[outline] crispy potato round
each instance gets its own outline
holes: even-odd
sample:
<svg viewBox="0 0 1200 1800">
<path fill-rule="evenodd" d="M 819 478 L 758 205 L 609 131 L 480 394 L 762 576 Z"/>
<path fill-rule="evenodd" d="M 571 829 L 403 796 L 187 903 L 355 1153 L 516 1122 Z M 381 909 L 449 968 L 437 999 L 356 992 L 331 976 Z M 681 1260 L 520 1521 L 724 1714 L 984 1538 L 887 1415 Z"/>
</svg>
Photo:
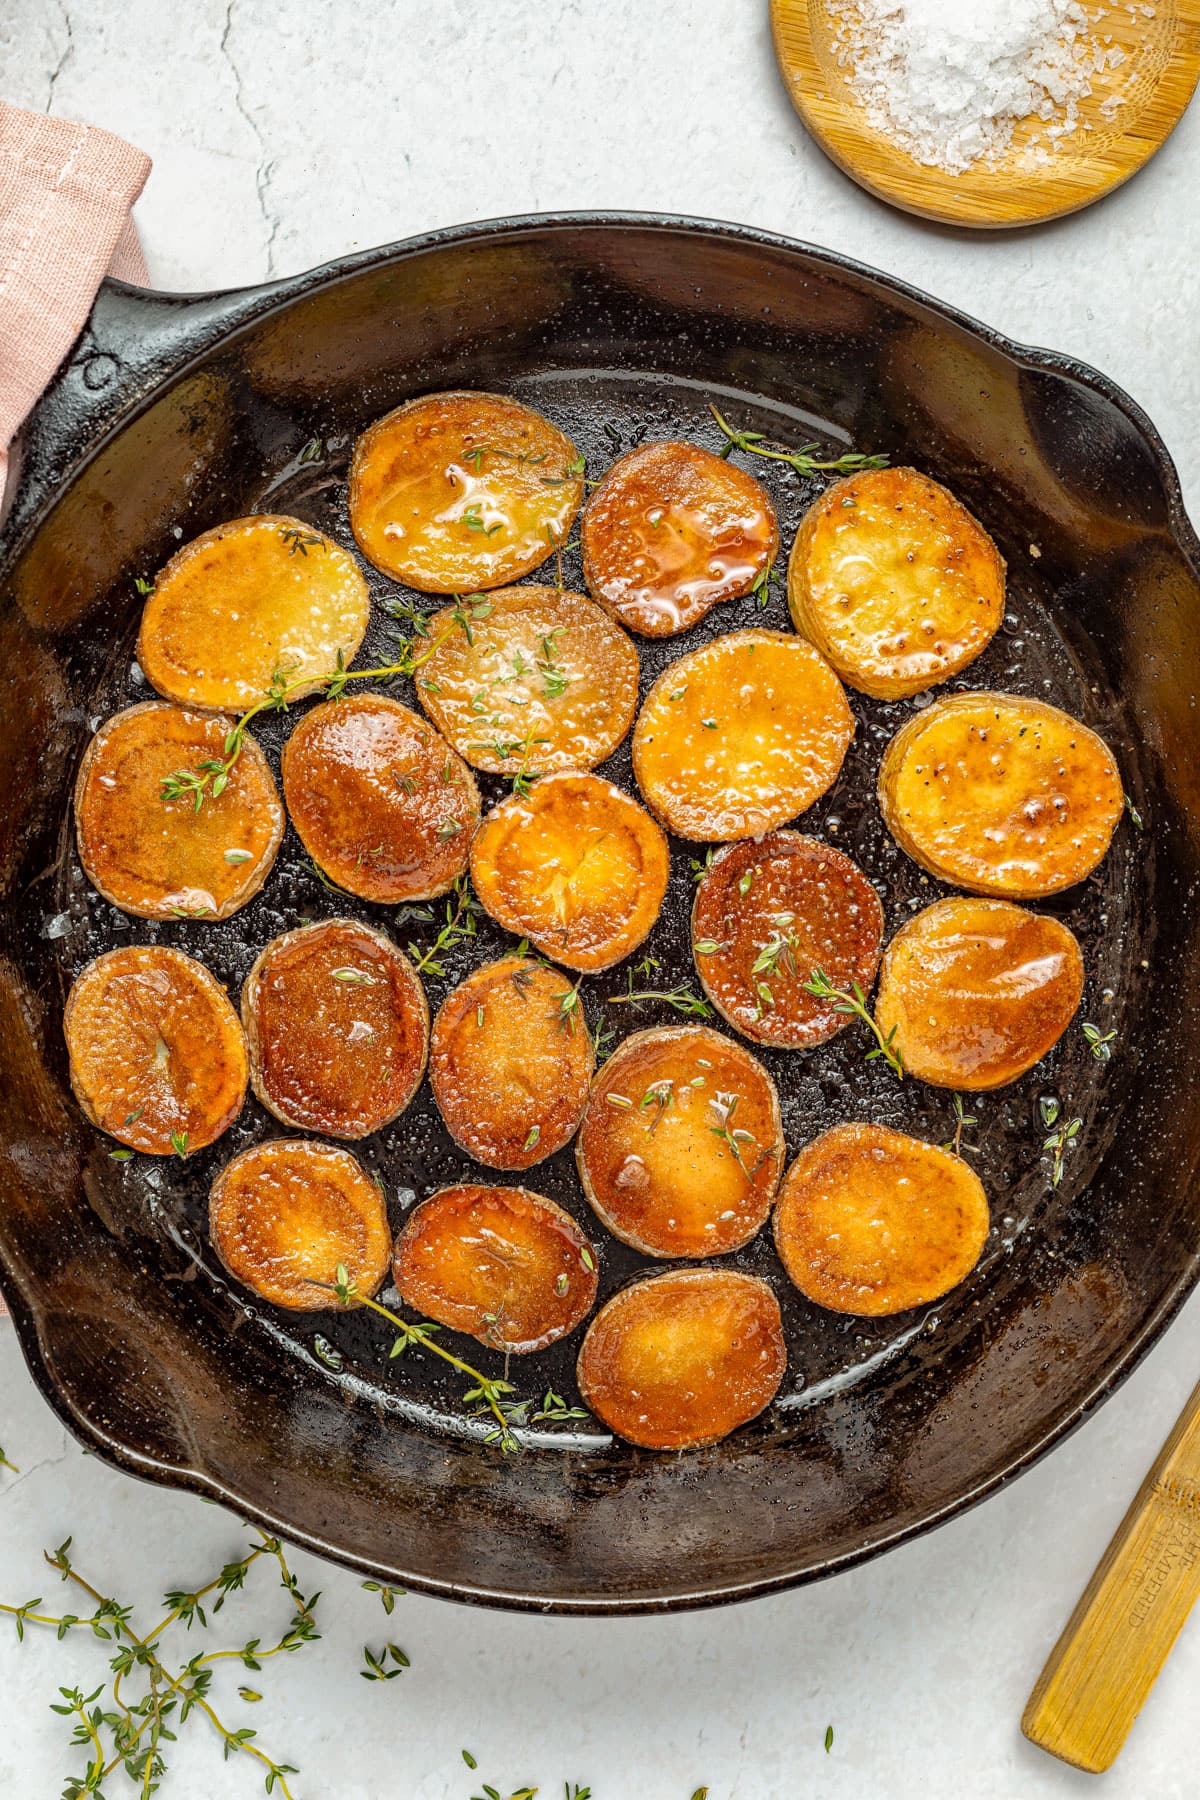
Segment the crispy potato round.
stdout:
<svg viewBox="0 0 1200 1800">
<path fill-rule="evenodd" d="M 469 768 L 429 722 L 399 702 L 379 695 L 363 695 L 319 704 L 299 722 L 282 751 L 281 776 L 289 815 L 312 860 L 338 887 L 368 900 L 389 903 L 423 900 L 445 893 L 467 866 L 469 848 L 481 811 L 479 792 Z"/>
<path fill-rule="evenodd" d="M 1044 1057 L 1066 1030 L 1080 1005 L 1084 976 L 1083 958 L 1075 935 L 1060 922 L 997 899 L 954 897 L 935 902 L 908 921 L 891 941 L 884 955 L 874 1015 L 885 1036 L 894 1030 L 907 1073 L 936 1086 L 968 1090 L 991 1090 L 1016 1080 Z"/>
<path fill-rule="evenodd" d="M 527 795 L 515 793 L 504 800 L 484 819 L 471 847 L 471 874 L 476 893 L 485 910 L 504 928 L 527 938 L 547 955 L 573 969 L 590 972 L 608 968 L 631 953 L 647 936 L 661 910 L 669 873 L 669 851 L 663 832 L 641 806 L 611 783 L 593 774 L 559 773 L 541 778 Z"/>
<path fill-rule="evenodd" d="M 804 639 L 756 628 L 720 637 L 667 666 L 644 701 L 633 735 L 634 773 L 647 804 L 668 828 L 683 837 L 701 841 L 722 841 L 762 835 L 802 813 L 827 791 L 837 777 L 854 732 L 854 720 L 839 680 L 818 652 Z"/>
<path fill-rule="evenodd" d="M 584 1192 L 595 1213 L 614 1235 L 646 1255 L 699 1258 L 735 1251 L 753 1238 L 766 1220 L 783 1169 L 784 1145 L 777 1091 L 768 1073 L 743 1047 L 702 1025 L 643 1030 L 628 1037 L 598 1072 L 577 1144 L 576 1157 Z"/>
<path fill-rule="evenodd" d="M 976 692 L 954 695 L 919 712 L 891 739 L 879 775 L 879 800 L 885 822 L 902 848 L 931 874 L 970 891 L 1020 899 L 1054 894 L 1083 880 L 1106 855 L 1123 807 L 1122 779 L 1110 749 L 1093 731 L 1063 711 L 1037 700 L 1000 693 Z"/>
<path fill-rule="evenodd" d="M 147 918 L 198 917 L 224 919 L 243 907 L 260 889 L 275 860 L 284 829 L 284 812 L 268 764 L 257 743 L 247 734 L 224 789 L 214 797 L 209 784 L 198 810 L 187 793 L 165 801 L 162 783 L 176 771 L 193 771 L 221 760 L 231 719 L 188 711 L 164 702 L 145 702 L 114 715 L 101 726 L 84 753 L 74 793 L 80 863 L 96 889 L 123 912 Z"/>
<path fill-rule="evenodd" d="M 540 414 L 507 396 L 470 391 L 435 393 L 410 401 L 376 421 L 357 442 L 349 476 L 350 524 L 361 549 L 377 567 L 419 591 L 461 594 L 503 586 L 538 567 L 567 537 L 583 497 L 582 461 L 570 439 Z"/>
<path fill-rule="evenodd" d="M 451 1136 L 474 1158 L 492 1168 L 525 1170 L 561 1149 L 575 1133 L 584 1112 L 594 1065 L 592 1041 L 574 988 L 563 974 L 530 958 L 513 955 L 482 966 L 451 992 L 440 1009 L 432 1033 L 430 1076 L 435 1099 Z"/>
<path fill-rule="evenodd" d="M 340 1138 L 357 1139 L 379 1130 L 408 1107 L 424 1073 L 429 1033 L 428 1009 L 421 983 L 408 957 L 381 932 L 349 919 L 331 918 L 296 929 L 273 940 L 262 950 L 245 980 L 241 1001 L 254 1093 L 283 1124 Z"/>
<path fill-rule="evenodd" d="M 285 1139 L 255 1144 L 238 1155 L 218 1174 L 210 1192 L 209 1229 L 214 1248 L 230 1275 L 274 1306 L 311 1312 L 339 1305 L 332 1292 L 341 1264 L 364 1297 L 375 1295 L 386 1276 L 393 1244 L 382 1192 L 347 1150 L 306 1139 Z"/>
<path fill-rule="evenodd" d="M 788 576 L 789 607 L 797 630 L 815 644 L 849 686 L 878 698 L 893 699 L 920 693 L 962 670 L 985 649 L 1002 622 L 1005 602 L 1005 564 L 990 536 L 946 488 L 910 467 L 863 471 L 835 484 L 819 497 L 802 520 L 791 554 Z"/>
<path fill-rule="evenodd" d="M 824 1132 L 803 1149 L 785 1176 L 774 1218 L 775 1244 L 790 1279 L 807 1298 L 831 1311 L 869 1317 L 890 1316 L 933 1302 L 963 1281 L 977 1263 L 989 1231 L 989 1206 L 981 1181 L 966 1161 L 946 1150 L 880 1125 L 844 1124 Z"/>
<path fill-rule="evenodd" d="M 167 698 L 208 710 L 244 712 L 269 689 L 276 670 L 286 671 L 289 684 L 323 676 L 337 669 L 339 652 L 348 667 L 361 645 L 369 617 L 369 589 L 354 557 L 328 537 L 296 518 L 261 514 L 219 525 L 181 548 L 161 571 L 143 609 L 137 656 L 149 682 Z M 313 682 L 294 689 L 294 698 L 313 690 Z"/>
<path fill-rule="evenodd" d="M 639 673 L 638 653 L 629 639 L 589 598 L 549 587 L 528 585 L 499 591 L 470 606 L 469 628 L 452 629 L 457 609 L 445 608 L 431 616 L 428 629 L 435 648 L 423 669 L 418 691 L 423 706 L 459 753 L 477 769 L 504 774 L 588 769 L 605 760 L 626 736 L 636 711 Z"/>
<path fill-rule="evenodd" d="M 778 1301 L 765 1281 L 733 1270 L 701 1268 L 677 1271 L 637 1281 L 619 1292 L 601 1308 L 587 1331 L 578 1357 L 577 1380 L 586 1404 L 610 1429 L 634 1444 L 653 1450 L 691 1449 L 715 1443 L 760 1414 L 774 1398 L 786 1371 L 787 1356 Z"/>
<path fill-rule="evenodd" d="M 439 1190 L 414 1210 L 395 1243 L 394 1279 L 404 1301 L 440 1323 L 506 1353 L 525 1354 L 545 1348 L 574 1329 L 594 1304 L 598 1280 L 596 1258 L 577 1222 L 558 1204 L 524 1187 L 485 1186 L 466 1183 Z"/>
<path fill-rule="evenodd" d="M 585 579 L 590 592 L 632 630 L 650 637 L 670 637 L 693 626 L 718 604 L 747 594 L 778 555 L 779 535 L 775 513 L 764 487 L 751 475 L 699 445 L 668 440 L 640 445 L 615 461 L 590 498 L 580 525 Z"/>
<path fill-rule="evenodd" d="M 819 840 L 784 830 L 762 840 L 738 843 L 719 851 L 698 884 L 692 915 L 692 949 L 704 993 L 732 1027 L 755 1042 L 802 1050 L 830 1039 L 849 1022 L 846 1016 L 807 992 L 805 985 L 820 968 L 837 987 L 869 990 L 878 967 L 884 922 L 881 900 L 862 870 L 842 853 Z"/>
<path fill-rule="evenodd" d="M 102 1130 L 129 1147 L 150 1154 L 190 1153 L 215 1141 L 241 1112 L 247 1086 L 247 1051 L 240 1024 L 225 991 L 203 965 L 181 951 L 169 947 L 129 945 L 101 955 L 78 975 L 68 995 L 63 1021 L 72 1087 L 87 1117 Z"/>
</svg>

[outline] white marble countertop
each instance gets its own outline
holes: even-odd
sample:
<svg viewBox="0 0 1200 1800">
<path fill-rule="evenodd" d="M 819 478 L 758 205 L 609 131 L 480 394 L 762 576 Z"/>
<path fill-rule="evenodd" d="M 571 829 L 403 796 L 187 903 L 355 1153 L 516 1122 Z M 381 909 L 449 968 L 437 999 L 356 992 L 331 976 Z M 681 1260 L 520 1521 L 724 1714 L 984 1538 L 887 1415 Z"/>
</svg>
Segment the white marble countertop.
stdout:
<svg viewBox="0 0 1200 1800">
<path fill-rule="evenodd" d="M 937 229 L 887 210 L 846 181 L 804 135 L 775 76 L 763 0 L 596 0 L 229 0 L 6 0 L 0 20 L 0 93 L 17 103 L 106 125 L 150 151 L 156 165 L 137 215 L 155 284 L 181 290 L 241 285 L 440 224 L 517 212 L 592 207 L 669 210 L 739 220 L 829 245 L 913 281 L 1013 335 L 1087 358 L 1124 384 L 1155 418 L 1179 464 L 1194 515 L 1200 516 L 1200 211 L 1196 206 L 1200 111 L 1195 108 L 1149 170 L 1105 204 L 1057 225 L 997 238 Z M 1023 1742 L 1017 1722 L 1031 1681 L 1200 1369 L 1200 1301 L 1194 1301 L 1139 1372 L 1079 1434 L 1001 1496 L 921 1541 L 832 1582 L 752 1605 L 667 1620 L 561 1621 L 473 1611 L 408 1596 L 389 1623 L 353 1576 L 299 1557 L 302 1585 L 322 1587 L 322 1643 L 263 1672 L 263 1704 L 230 1708 L 300 1769 L 296 1800 L 466 1800 L 485 1779 L 506 1795 L 522 1783 L 591 1785 L 594 1800 L 686 1800 L 705 1782 L 712 1800 L 941 1800 L 1069 1800 L 1089 1783 Z M 6 1323 L 0 1326 L 0 1440 L 22 1473 L 0 1472 L 0 1598 L 53 1592 L 38 1558 L 70 1532 L 101 1586 L 150 1605 L 163 1585 L 192 1583 L 238 1549 L 239 1529 L 223 1511 L 130 1481 L 80 1453 L 35 1392 Z M 58 1682 L 97 1685 L 103 1648 L 31 1633 L 21 1648 L 0 1635 L 0 1793 L 18 1800 L 51 1800 L 78 1759 L 48 1706 Z M 1200 1619 L 1185 1633 L 1105 1791 L 1108 1800 L 1194 1800 L 1199 1747 Z M 191 1727 L 161 1792 L 172 1800 L 236 1799 L 263 1791 L 249 1758 L 223 1766 L 214 1739 Z M 360 1682 L 361 1646 L 389 1636 L 408 1650 L 412 1669 L 387 1686 Z M 474 1778 L 459 1756 L 466 1746 L 480 1761 Z"/>
</svg>

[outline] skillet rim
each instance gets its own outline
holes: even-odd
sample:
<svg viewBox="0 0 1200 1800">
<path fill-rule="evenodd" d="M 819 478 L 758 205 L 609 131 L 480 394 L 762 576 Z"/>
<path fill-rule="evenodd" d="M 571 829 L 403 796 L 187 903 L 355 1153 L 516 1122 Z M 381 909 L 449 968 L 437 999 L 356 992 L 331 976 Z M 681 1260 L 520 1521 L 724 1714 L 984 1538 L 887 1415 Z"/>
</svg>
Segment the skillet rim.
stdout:
<svg viewBox="0 0 1200 1800">
<path fill-rule="evenodd" d="M 919 289 L 856 259 L 796 238 L 733 222 L 667 213 L 599 210 L 516 215 L 436 229 L 330 261 L 292 277 L 243 288 L 182 294 L 143 289 L 106 278 L 78 343 L 17 435 L 9 467 L 8 516 L 0 536 L 0 579 L 39 529 L 62 494 L 103 450 L 173 383 L 265 318 L 354 274 L 446 248 L 580 229 L 681 234 L 799 256 L 915 305 L 1025 369 L 1090 388 L 1123 414 L 1149 451 L 1167 504 L 1164 530 L 1200 586 L 1200 538 L 1186 511 L 1177 467 L 1156 425 L 1127 391 L 1097 368 L 1063 352 L 1024 344 Z M 75 1410 L 55 1382 L 40 1309 L 7 1266 L 0 1235 L 0 1283 L 27 1366 L 40 1391 L 75 1439 L 126 1474 L 205 1497 L 318 1556 L 432 1596 L 505 1610 L 571 1616 L 624 1616 L 687 1611 L 774 1594 L 840 1573 L 927 1533 L 1003 1489 L 1067 1438 L 1133 1373 L 1200 1283 L 1200 1253 L 1173 1281 L 1140 1329 L 1117 1350 L 1081 1398 L 1061 1409 L 1040 1436 L 1003 1467 L 926 1515 L 807 1568 L 662 1595 L 553 1597 L 409 1573 L 396 1565 L 368 1561 L 259 1507 L 252 1507 L 206 1470 L 180 1467 L 136 1450 Z M 117 378 L 89 384 L 85 371 L 99 359 L 117 362 Z M 152 314 L 165 308 L 157 332 L 146 333 Z"/>
</svg>

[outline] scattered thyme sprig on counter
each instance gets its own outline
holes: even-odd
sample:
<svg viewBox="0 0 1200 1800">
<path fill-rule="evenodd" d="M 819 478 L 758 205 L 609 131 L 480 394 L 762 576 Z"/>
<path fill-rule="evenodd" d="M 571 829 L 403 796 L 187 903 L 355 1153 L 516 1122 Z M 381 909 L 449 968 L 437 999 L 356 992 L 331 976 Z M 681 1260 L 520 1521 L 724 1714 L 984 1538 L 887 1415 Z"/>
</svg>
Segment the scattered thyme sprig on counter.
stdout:
<svg viewBox="0 0 1200 1800">
<path fill-rule="evenodd" d="M 0 1603 L 0 1612 L 13 1617 L 19 1642 L 24 1640 L 26 1626 L 53 1627 L 60 1641 L 76 1630 L 112 1645 L 111 1680 L 85 1695 L 79 1687 L 61 1687 L 53 1711 L 75 1722 L 71 1742 L 88 1756 L 84 1774 L 67 1777 L 62 1800 L 103 1799 L 103 1781 L 122 1768 L 145 1800 L 156 1792 L 166 1771 L 164 1745 L 176 1742 L 178 1730 L 194 1712 L 205 1717 L 221 1738 L 225 1758 L 244 1751 L 265 1769 L 265 1791 L 293 1800 L 286 1777 L 297 1772 L 292 1764 L 276 1761 L 252 1741 L 257 1733 L 249 1727 L 228 1728 L 208 1699 L 215 1664 L 231 1659 L 256 1672 L 271 1657 L 294 1652 L 319 1639 L 314 1616 L 319 1595 L 303 1596 L 279 1541 L 254 1527 L 260 1541 L 243 1558 L 226 1564 L 217 1576 L 195 1590 L 175 1590 L 165 1594 L 166 1615 L 144 1635 L 133 1628 L 132 1608 L 104 1595 L 77 1571 L 70 1558 L 71 1538 L 44 1556 L 47 1565 L 88 1597 L 94 1609 L 85 1615 L 44 1613 L 40 1596 L 18 1606 Z M 197 1653 L 173 1673 L 161 1655 L 164 1636 L 174 1626 L 206 1628 L 230 1595 L 242 1589 L 252 1566 L 262 1558 L 274 1559 L 293 1610 L 291 1621 L 278 1640 L 265 1646 L 258 1636 L 239 1646 Z M 146 1692 L 137 1698 L 126 1698 L 122 1688 L 136 1673 L 146 1681 Z M 238 1690 L 247 1701 L 261 1698 L 254 1689 Z"/>
<path fill-rule="evenodd" d="M 816 998 L 830 1002 L 834 1012 L 859 1018 L 869 1028 L 876 1040 L 876 1047 L 867 1052 L 865 1060 L 869 1061 L 883 1058 L 900 1081 L 904 1079 L 903 1057 L 895 1026 L 885 1035 L 868 1009 L 865 996 L 858 982 L 853 982 L 848 990 L 837 987 L 822 969 L 816 967 L 808 981 L 803 984 L 805 990 Z"/>
<path fill-rule="evenodd" d="M 456 630 L 461 629 L 472 643 L 471 623 L 491 612 L 491 603 L 479 596 L 455 596 L 451 624 L 418 652 L 411 639 L 400 638 L 396 662 L 363 670 L 347 669 L 343 651 L 338 649 L 335 668 L 322 676 L 307 674 L 292 679 L 296 665 L 276 667 L 267 690 L 240 716 L 224 737 L 221 757 L 206 758 L 191 768 L 178 768 L 160 779 L 163 802 L 188 798 L 197 814 L 206 797 L 218 798 L 225 789 L 242 752 L 247 729 L 254 719 L 268 711 L 287 712 L 290 700 L 300 691 L 321 692 L 328 701 L 340 698 L 350 682 L 380 682 L 415 674 Z M 416 629 L 414 635 L 429 639 L 427 629 Z"/>
<path fill-rule="evenodd" d="M 726 458 L 736 449 L 746 454 L 786 464 L 802 477 L 822 472 L 847 475 L 866 470 L 887 467 L 889 459 L 886 455 L 866 455 L 856 452 L 846 452 L 834 459 L 821 458 L 819 444 L 811 443 L 793 451 L 765 448 L 765 433 L 737 430 L 729 424 L 715 406 L 711 405 L 709 409 L 725 439 L 719 454 Z"/>
</svg>

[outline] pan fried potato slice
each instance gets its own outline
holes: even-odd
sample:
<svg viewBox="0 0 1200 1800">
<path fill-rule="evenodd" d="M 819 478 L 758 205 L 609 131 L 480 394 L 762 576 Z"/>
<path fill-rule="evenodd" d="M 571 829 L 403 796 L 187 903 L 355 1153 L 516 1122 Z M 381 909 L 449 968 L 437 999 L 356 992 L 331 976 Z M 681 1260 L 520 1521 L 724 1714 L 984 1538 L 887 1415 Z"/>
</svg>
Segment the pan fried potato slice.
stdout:
<svg viewBox="0 0 1200 1800">
<path fill-rule="evenodd" d="M 372 1297 L 386 1278 L 393 1243 L 382 1192 L 347 1150 L 306 1139 L 283 1139 L 256 1144 L 239 1154 L 219 1173 L 210 1191 L 209 1233 L 220 1260 L 235 1279 L 275 1306 L 304 1312 L 341 1306 L 333 1292 L 341 1264 L 362 1295 Z"/>
<path fill-rule="evenodd" d="M 1006 565 L 989 535 L 947 489 L 912 468 L 867 470 L 834 484 L 814 503 L 802 521 L 791 552 L 788 577 L 789 606 L 796 629 L 817 646 L 848 686 L 878 698 L 893 699 L 914 695 L 950 678 L 980 655 L 1001 625 L 1005 604 Z"/>
<path fill-rule="evenodd" d="M 584 571 L 587 589 L 629 629 L 650 637 L 671 637 L 693 626 L 718 604 L 748 594 L 773 563 L 780 545 L 776 515 L 764 487 L 751 475 L 699 445 L 668 440 L 639 446 L 615 461 L 589 499 L 580 524 Z"/>
<path fill-rule="evenodd" d="M 212 529 L 181 548 L 159 574 L 143 609 L 137 657 L 151 685 L 167 698 L 206 710 L 244 712 L 267 692 L 277 670 L 285 671 L 290 685 L 314 678 L 308 686 L 295 686 L 291 697 L 300 698 L 342 663 L 348 668 L 360 646 L 369 620 L 368 586 L 353 556 L 328 537 L 300 520 L 272 513 L 235 520 Z"/>
<path fill-rule="evenodd" d="M 773 1221 L 776 1246 L 789 1278 L 809 1300 L 832 1311 L 867 1317 L 891 1316 L 935 1301 L 963 1281 L 976 1265 L 989 1232 L 989 1206 L 981 1181 L 966 1161 L 946 1150 L 877 1124 L 844 1124 L 824 1132 L 802 1150 L 785 1177 Z"/>
<path fill-rule="evenodd" d="M 433 1093 L 449 1132 L 469 1155 L 492 1168 L 523 1171 L 553 1154 L 572 1139 L 585 1110 L 594 1064 L 592 1043 L 575 988 L 563 974 L 527 957 L 513 955 L 482 966 L 451 992 L 440 1009 L 432 1033 L 430 1072 Z"/>
<path fill-rule="evenodd" d="M 222 759 L 232 719 L 193 712 L 162 702 L 147 702 L 115 714 L 100 727 L 84 754 L 74 791 L 79 860 L 94 887 L 121 911 L 146 918 L 226 918 L 244 906 L 260 889 L 275 860 L 284 829 L 284 812 L 268 764 L 257 743 L 247 733 L 239 756 L 218 796 L 207 789 L 198 810 L 187 793 L 165 801 L 162 784 L 176 771 L 201 769 Z"/>
<path fill-rule="evenodd" d="M 186 1154 L 210 1144 L 225 1131 L 242 1110 L 247 1084 L 247 1052 L 240 1024 L 225 991 L 204 966 L 179 950 L 162 946 L 130 945 L 108 952 L 89 964 L 72 983 L 63 1019 L 72 1087 L 87 1117 L 103 1131 L 133 1149 L 154 1155 Z"/>
<path fill-rule="evenodd" d="M 414 1210 L 395 1244 L 394 1279 L 403 1300 L 429 1317 L 505 1353 L 524 1354 L 541 1350 L 574 1330 L 594 1304 L 598 1280 L 595 1254 L 575 1220 L 558 1204 L 524 1187 L 486 1186 L 466 1183 L 439 1190 Z"/>
<path fill-rule="evenodd" d="M 1060 922 L 1001 900 L 955 897 L 936 902 L 911 918 L 891 941 L 884 955 L 874 1015 L 885 1037 L 894 1029 L 907 1073 L 934 1085 L 961 1090 L 988 1090 L 1011 1083 L 1041 1060 L 1065 1032 L 1080 1005 L 1084 976 L 1082 953 L 1074 934 Z"/>
<path fill-rule="evenodd" d="M 848 1023 L 848 1018 L 805 990 L 816 969 L 826 972 L 836 988 L 869 991 L 878 968 L 884 920 L 880 898 L 862 870 L 848 857 L 821 841 L 783 830 L 760 841 L 741 842 L 719 851 L 698 884 L 692 914 L 692 946 L 696 969 L 708 999 L 735 1030 L 757 1042 L 792 1049 L 806 1049 L 829 1040 Z"/>
<path fill-rule="evenodd" d="M 930 873 L 967 891 L 1020 899 L 1054 894 L 1085 879 L 1106 855 L 1123 808 L 1122 779 L 1110 749 L 1090 728 L 1053 706 L 1020 696 L 986 692 L 956 694 L 921 711 L 898 732 L 886 749 L 879 775 L 879 800 L 885 822 L 902 849 Z"/>
<path fill-rule="evenodd" d="M 588 769 L 605 760 L 626 736 L 638 704 L 639 655 L 628 637 L 589 598 L 548 587 L 530 585 L 501 590 L 472 605 L 469 627 L 451 631 L 456 609 L 439 610 L 429 621 L 429 637 L 435 645 L 417 687 L 423 707 L 465 760 L 481 771 L 504 774 Z"/>
<path fill-rule="evenodd" d="M 317 705 L 299 722 L 283 749 L 281 775 L 288 812 L 311 859 L 336 886 L 368 900 L 389 903 L 423 900 L 445 893 L 467 866 L 469 848 L 482 808 L 472 772 L 428 721 L 399 702 L 379 695 L 362 695 Z"/>
<path fill-rule="evenodd" d="M 514 793 L 496 806 L 482 823 L 471 847 L 471 879 L 482 906 L 502 927 L 531 941 L 548 956 L 574 970 L 592 972 L 608 968 L 630 954 L 647 937 L 662 907 L 669 871 L 669 850 L 663 833 L 645 810 L 615 785 L 591 773 L 560 773 L 541 778 L 527 794 Z"/>
<path fill-rule="evenodd" d="M 636 779 L 647 804 L 669 830 L 695 841 L 722 841 L 760 836 L 802 813 L 827 791 L 837 777 L 854 732 L 854 721 L 841 683 L 818 652 L 804 639 L 755 628 L 719 637 L 665 668 L 645 699 L 634 730 L 633 759 Z"/>
<path fill-rule="evenodd" d="M 629 1036 L 599 1071 L 575 1151 L 584 1192 L 595 1213 L 614 1235 L 646 1255 L 696 1258 L 729 1253 L 752 1240 L 766 1220 L 783 1169 L 784 1145 L 777 1092 L 767 1072 L 744 1048 L 705 1026 L 648 1029 Z"/>
<path fill-rule="evenodd" d="M 332 918 L 295 929 L 269 942 L 255 961 L 243 986 L 241 1006 L 254 1090 L 261 1103 L 283 1124 L 340 1138 L 357 1139 L 379 1130 L 408 1107 L 424 1073 L 429 1033 L 428 1009 L 421 983 L 409 958 L 381 932 L 349 919 Z"/>
<path fill-rule="evenodd" d="M 583 497 L 583 460 L 567 437 L 539 413 L 507 396 L 471 391 L 430 394 L 404 404 L 374 423 L 356 444 L 349 477 L 350 524 L 360 547 L 376 567 L 422 592 L 462 594 L 504 586 L 539 566 L 567 538 Z"/>
<path fill-rule="evenodd" d="M 577 1380 L 586 1404 L 613 1432 L 635 1444 L 653 1450 L 692 1449 L 715 1443 L 760 1414 L 775 1397 L 786 1370 L 787 1356 L 778 1301 L 765 1280 L 731 1270 L 705 1268 L 677 1271 L 637 1281 L 619 1292 L 601 1308 L 587 1331 L 578 1357 Z"/>
</svg>

